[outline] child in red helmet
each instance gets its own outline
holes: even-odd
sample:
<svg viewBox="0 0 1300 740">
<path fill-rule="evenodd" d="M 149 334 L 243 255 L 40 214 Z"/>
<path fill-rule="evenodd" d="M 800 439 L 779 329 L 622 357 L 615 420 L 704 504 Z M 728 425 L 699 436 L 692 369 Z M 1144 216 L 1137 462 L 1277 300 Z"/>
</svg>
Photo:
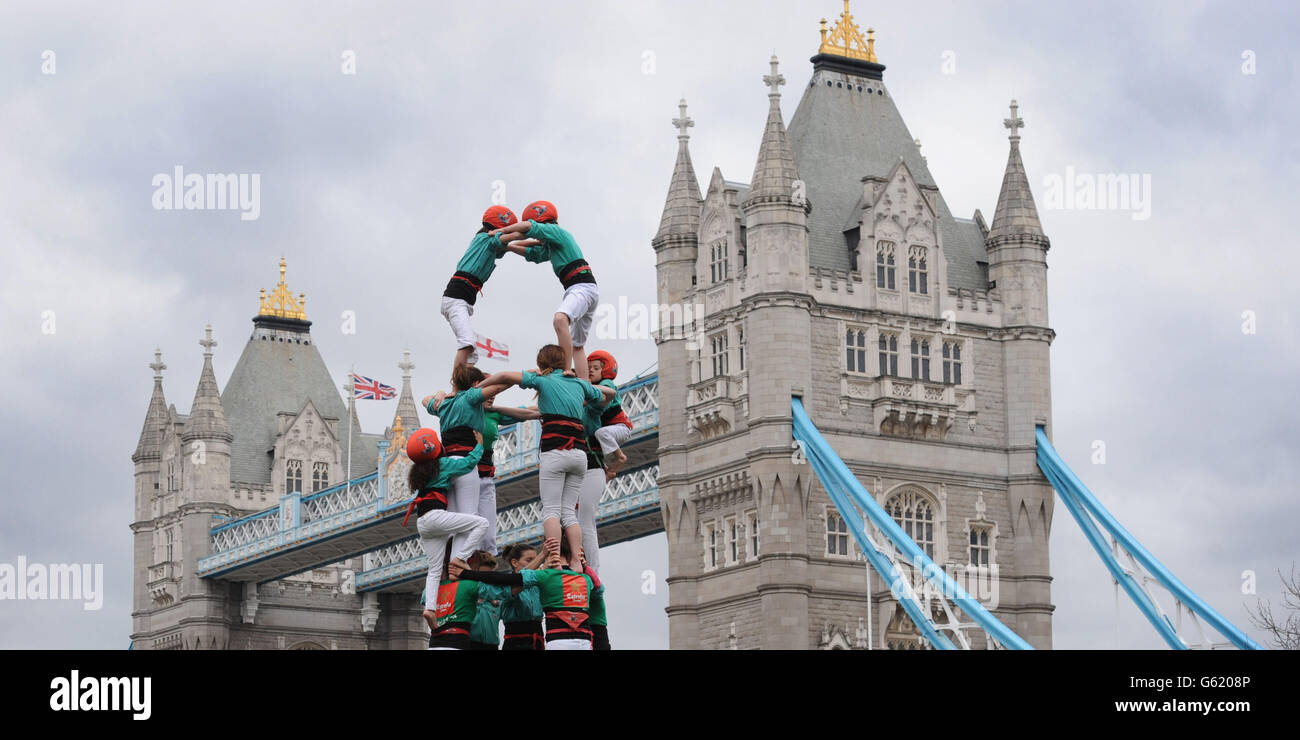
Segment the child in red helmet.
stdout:
<svg viewBox="0 0 1300 740">
<path fill-rule="evenodd" d="M 477 444 L 464 458 L 440 458 L 442 446 L 435 432 L 426 428 L 413 433 L 407 443 L 407 455 L 414 462 L 408 474 L 408 485 L 415 496 L 407 511 L 407 519 L 413 511 L 417 514 L 416 529 L 427 559 L 426 593 L 437 594 L 446 561 L 457 566 L 466 566 L 466 560 L 477 548 L 488 527 L 486 518 L 473 514 L 448 511 L 448 491 L 452 479 L 475 469 L 482 453 L 481 434 L 474 432 Z M 438 628 L 438 613 L 426 606 L 423 616 L 433 630 Z M 446 554 L 450 543 L 452 553 Z"/>
<path fill-rule="evenodd" d="M 611 354 L 603 350 L 598 350 L 588 355 L 589 381 L 594 385 L 607 387 L 615 391 L 613 400 L 604 407 L 601 416 L 601 426 L 594 435 L 600 446 L 605 460 L 605 477 L 610 481 L 627 462 L 627 456 L 620 448 L 622 443 L 628 439 L 632 432 L 633 426 L 621 407 L 621 400 L 614 380 L 618 371 L 617 362 Z"/>
<path fill-rule="evenodd" d="M 478 294 L 496 266 L 496 260 L 505 253 L 504 242 L 494 234 L 494 230 L 509 226 L 518 222 L 515 214 L 505 206 L 495 205 L 488 208 L 482 216 L 480 229 L 456 266 L 456 270 L 445 289 L 441 305 L 441 312 L 450 325 L 458 344 L 455 365 L 476 363 L 478 356 L 476 349 L 476 336 L 469 321 Z"/>
<path fill-rule="evenodd" d="M 584 347 L 599 300 L 599 295 L 594 275 L 581 250 L 570 233 L 558 225 L 558 215 L 554 205 L 546 201 L 536 201 L 523 210 L 523 221 L 500 229 L 500 239 L 506 243 L 506 249 L 522 256 L 528 261 L 538 263 L 549 261 L 565 292 L 561 303 L 554 316 L 553 323 L 557 336 L 557 343 L 564 352 L 564 375 L 586 378 L 588 373 Z"/>
</svg>

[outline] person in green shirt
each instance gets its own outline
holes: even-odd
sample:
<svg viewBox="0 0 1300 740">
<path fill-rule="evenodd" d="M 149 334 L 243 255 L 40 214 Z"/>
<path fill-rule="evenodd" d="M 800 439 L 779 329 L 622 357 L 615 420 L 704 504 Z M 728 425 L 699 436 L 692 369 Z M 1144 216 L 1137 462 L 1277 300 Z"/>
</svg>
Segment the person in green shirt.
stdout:
<svg viewBox="0 0 1300 740">
<path fill-rule="evenodd" d="M 567 542 L 548 538 L 544 546 L 548 557 L 547 569 L 525 570 L 519 573 L 487 572 L 461 568 L 454 565 L 449 569 L 449 578 L 510 586 L 537 586 L 545 619 L 547 649 L 592 650 L 593 633 L 589 623 L 591 610 L 597 601 L 603 601 L 603 590 L 598 590 L 590 574 L 569 569 L 565 561 L 575 555 L 568 550 Z"/>
<path fill-rule="evenodd" d="M 451 479 L 474 470 L 482 453 L 481 434 L 477 434 L 478 444 L 464 457 L 449 458 L 437 456 L 436 452 L 414 461 L 408 475 L 408 485 L 415 496 L 411 502 L 403 523 L 404 527 L 412 512 L 417 514 L 416 529 L 427 559 L 426 593 L 437 593 L 440 576 L 444 571 L 444 562 L 450 557 L 450 563 L 458 567 L 464 567 L 469 556 L 474 552 L 487 529 L 487 520 L 476 514 L 448 511 L 448 492 Z M 437 614 L 432 610 L 426 608 L 422 614 L 432 629 L 436 628 Z M 423 435 L 436 437 L 431 430 L 419 430 L 411 436 Z M 411 449 L 408 445 L 408 457 Z"/>
<path fill-rule="evenodd" d="M 482 433 L 488 428 L 485 408 L 497 394 L 509 387 L 502 384 L 485 384 L 482 371 L 471 365 L 457 365 L 453 370 L 451 380 L 453 394 L 441 391 L 422 400 L 427 412 L 438 417 L 440 421 L 444 457 L 462 456 L 475 445 L 475 432 Z M 496 436 L 494 425 L 490 439 L 483 437 L 483 455 L 474 474 L 466 474 L 453 480 L 449 509 L 462 513 L 475 513 L 489 521 L 489 527 L 482 544 L 483 549 L 496 554 L 496 496 L 495 483 L 491 473 L 484 477 L 484 464 L 492 470 L 492 446 Z"/>
<path fill-rule="evenodd" d="M 545 649 L 543 625 L 543 613 L 536 585 L 529 587 L 510 587 L 510 595 L 505 598 L 500 609 L 500 617 L 505 627 L 502 649 L 532 651 Z M 506 549 L 504 557 L 512 574 L 539 568 L 544 564 L 545 554 L 530 544 L 514 544 Z"/>
<path fill-rule="evenodd" d="M 500 609 L 504 601 L 510 594 L 510 587 L 487 584 L 479 584 L 477 596 L 477 608 L 470 629 L 470 650 L 498 650 L 500 641 L 499 621 Z M 496 571 L 497 563 L 493 555 L 485 550 L 479 550 L 468 562 L 476 571 Z"/>
<path fill-rule="evenodd" d="M 564 291 L 563 299 L 553 318 L 558 344 L 564 351 L 563 374 L 586 379 L 588 371 L 584 347 L 599 301 L 599 293 L 594 275 L 579 246 L 570 233 L 558 225 L 558 212 L 554 205 L 546 201 L 537 201 L 524 208 L 522 215 L 523 221 L 495 230 L 507 250 L 523 256 L 527 261 L 537 263 L 549 262 Z"/>
<path fill-rule="evenodd" d="M 601 419 L 600 428 L 594 435 L 606 460 L 607 480 L 612 480 L 626 463 L 628 458 L 620 446 L 631 436 L 633 424 L 624 412 L 614 379 L 617 375 L 618 365 L 614 357 L 607 351 L 597 350 L 588 355 L 589 381 L 615 390 L 616 394 L 613 400 L 603 408 Z"/>
<path fill-rule="evenodd" d="M 484 380 L 485 385 L 516 385 L 538 391 L 538 409 L 541 415 L 542 431 L 539 447 L 539 463 L 538 486 L 543 509 L 543 526 L 546 539 L 565 538 L 572 552 L 577 553 L 581 549 L 582 535 L 575 511 L 577 507 L 586 470 L 587 441 L 582 421 L 585 402 L 606 399 L 613 396 L 614 390 L 591 385 L 587 380 L 562 375 L 564 357 L 561 348 L 555 345 L 545 345 L 537 354 L 538 371 L 498 372 Z M 580 567 L 575 555 L 569 565 L 576 570 Z"/>
<path fill-rule="evenodd" d="M 493 205 L 486 210 L 481 219 L 481 227 L 458 263 L 455 271 L 444 292 L 441 304 L 441 313 L 448 322 L 456 339 L 458 348 L 454 365 L 475 364 L 478 358 L 477 337 L 469 321 L 477 296 L 495 268 L 497 259 L 505 253 L 503 243 L 493 231 L 517 223 L 517 218 L 511 210 L 501 205 Z"/>
</svg>

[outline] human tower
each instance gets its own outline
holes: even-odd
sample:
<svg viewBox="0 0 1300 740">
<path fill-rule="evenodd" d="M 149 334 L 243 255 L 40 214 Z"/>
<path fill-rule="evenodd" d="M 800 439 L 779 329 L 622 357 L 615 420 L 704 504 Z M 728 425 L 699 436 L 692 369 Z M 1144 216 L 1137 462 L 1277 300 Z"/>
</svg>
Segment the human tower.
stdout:
<svg viewBox="0 0 1300 740">
<path fill-rule="evenodd" d="M 605 486 L 628 459 L 620 447 L 633 428 L 623 411 L 614 379 L 619 365 L 607 351 L 584 351 L 599 299 L 596 277 L 573 236 L 559 225 L 556 206 L 539 200 L 525 207 L 522 221 L 505 205 L 490 206 L 443 293 L 441 310 L 458 342 L 449 390 L 422 399 L 426 410 L 440 419 L 441 435 L 425 427 L 410 435 L 405 451 L 413 463 L 408 480 L 414 498 L 409 508 L 428 561 L 423 615 L 431 628 L 430 649 L 562 649 L 610 649 L 594 513 Z M 485 374 L 477 368 L 477 336 L 470 322 L 477 299 L 500 259 L 511 252 L 532 263 L 549 263 L 565 292 L 553 320 L 557 343 L 544 345 L 537 353 L 535 369 Z M 499 554 L 496 542 L 496 496 L 492 448 L 500 422 L 540 419 L 539 483 L 545 541 L 540 546 L 516 545 Z M 495 396 L 514 385 L 537 391 L 536 405 L 522 409 L 493 405 Z M 497 554 L 502 555 L 504 570 L 497 570 Z M 506 627 L 503 641 L 497 623 Z"/>
</svg>

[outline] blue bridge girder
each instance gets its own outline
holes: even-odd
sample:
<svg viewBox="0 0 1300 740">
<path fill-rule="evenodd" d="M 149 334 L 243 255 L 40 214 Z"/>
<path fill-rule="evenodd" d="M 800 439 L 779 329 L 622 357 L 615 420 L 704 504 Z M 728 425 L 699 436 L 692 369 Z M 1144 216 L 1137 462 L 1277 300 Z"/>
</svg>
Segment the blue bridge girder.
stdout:
<svg viewBox="0 0 1300 740">
<path fill-rule="evenodd" d="M 358 589 L 373 590 L 417 590 L 422 571 L 410 576 L 414 558 L 424 562 L 412 522 L 401 526 L 412 497 L 401 476 L 385 475 L 401 450 L 388 450 L 388 441 L 380 441 L 379 471 L 315 493 L 283 495 L 278 506 L 218 524 L 211 529 L 211 553 L 198 561 L 200 577 L 261 584 L 365 554 L 365 567 L 357 576 Z M 596 523 L 603 544 L 612 544 L 663 531 L 657 487 L 658 377 L 653 375 L 620 386 L 623 407 L 633 425 L 633 434 L 622 446 L 629 458 L 626 469 L 606 487 Z M 537 489 L 539 422 L 529 421 L 502 427 L 494 448 L 498 499 L 498 543 L 541 539 L 540 503 Z"/>
</svg>

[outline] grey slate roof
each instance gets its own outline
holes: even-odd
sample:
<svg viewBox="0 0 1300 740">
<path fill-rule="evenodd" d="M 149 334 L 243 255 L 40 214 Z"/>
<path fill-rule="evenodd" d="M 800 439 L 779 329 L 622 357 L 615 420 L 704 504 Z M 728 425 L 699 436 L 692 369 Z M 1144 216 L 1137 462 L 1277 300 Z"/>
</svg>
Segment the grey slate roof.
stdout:
<svg viewBox="0 0 1300 740">
<path fill-rule="evenodd" d="M 994 239 L 1015 234 L 1025 234 L 1037 236 L 1044 236 L 1019 150 L 1018 135 L 1012 139 L 1006 168 L 993 221 L 990 227 L 989 236 Z"/>
<path fill-rule="evenodd" d="M 746 199 L 776 199 L 789 202 L 793 192 L 793 183 L 800 178 L 795 156 L 792 152 L 781 112 L 779 95 L 768 95 L 771 101 L 757 160 Z"/>
<path fill-rule="evenodd" d="M 811 204 L 809 218 L 809 258 L 811 266 L 841 270 L 850 269 L 850 257 L 844 233 L 845 223 L 855 222 L 852 211 L 862 197 L 862 177 L 870 176 L 887 177 L 901 157 L 919 185 L 938 187 L 883 82 L 838 71 L 815 69 L 812 81 L 808 84 L 789 126 L 790 143 Z M 983 291 L 987 288 L 977 263 L 987 259 L 977 225 L 955 220 L 940 193 L 938 200 L 939 223 L 948 262 L 949 286 Z"/>
<path fill-rule="evenodd" d="M 226 418 L 212 364 L 211 354 L 205 354 L 204 363 L 189 415 L 182 433 L 183 437 L 187 439 L 196 437 L 206 439 L 230 439 L 231 429 Z"/>
<path fill-rule="evenodd" d="M 699 228 L 702 199 L 696 176 L 688 149 L 688 137 L 680 136 L 678 152 L 659 228 L 654 238 L 658 240 L 669 235 L 692 236 L 696 234 Z"/>
<path fill-rule="evenodd" d="M 234 368 L 221 399 L 234 438 L 231 447 L 231 482 L 262 485 L 271 483 L 271 451 L 275 442 L 278 412 L 299 413 L 309 398 L 322 415 L 339 419 L 339 439 L 346 445 L 348 412 L 337 383 L 332 379 L 307 330 L 297 333 L 281 331 L 276 334 L 289 340 L 263 339 L 266 333 L 255 329 Z M 352 431 L 353 476 L 374 470 L 377 447 L 373 435 L 363 435 L 358 424 Z M 347 452 L 345 448 L 342 461 L 346 464 Z"/>
<path fill-rule="evenodd" d="M 404 377 L 401 392 L 399 396 L 394 419 L 401 418 L 403 427 L 408 434 L 420 428 L 421 424 L 418 412 L 418 406 L 414 400 L 409 378 Z"/>
<path fill-rule="evenodd" d="M 161 443 L 164 427 L 169 418 L 168 409 L 164 395 L 160 375 L 155 380 L 154 386 L 136 450 L 132 459 L 160 456 Z"/>
</svg>

